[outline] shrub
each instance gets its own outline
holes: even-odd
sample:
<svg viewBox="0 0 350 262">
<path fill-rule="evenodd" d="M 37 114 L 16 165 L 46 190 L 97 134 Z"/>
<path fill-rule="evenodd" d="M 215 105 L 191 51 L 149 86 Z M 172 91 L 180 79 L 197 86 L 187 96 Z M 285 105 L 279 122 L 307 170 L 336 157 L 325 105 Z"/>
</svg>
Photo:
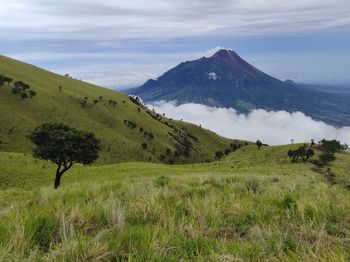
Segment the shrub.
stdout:
<svg viewBox="0 0 350 262">
<path fill-rule="evenodd" d="M 166 157 L 164 155 L 160 155 L 159 160 L 163 162 L 164 160 L 165 162 Z"/>
<path fill-rule="evenodd" d="M 124 124 L 129 128 L 134 129 L 137 127 L 137 124 L 132 121 L 128 120 L 124 120 Z"/>
<path fill-rule="evenodd" d="M 145 149 L 143 150 L 147 149 L 148 146 L 147 143 L 142 143 L 141 145 L 142 149 Z"/>
<path fill-rule="evenodd" d="M 32 90 L 30 90 L 28 91 L 30 98 L 32 98 L 37 95 L 36 91 Z"/>
<path fill-rule="evenodd" d="M 260 140 L 258 140 L 257 139 L 256 144 L 259 151 L 260 149 L 263 144 Z"/>
<path fill-rule="evenodd" d="M 322 153 L 319 157 L 319 161 L 321 165 L 327 165 L 331 163 L 336 160 L 336 158 L 334 152 L 327 151 L 327 152 Z"/>
<path fill-rule="evenodd" d="M 340 141 L 334 140 L 328 140 L 324 139 L 320 141 L 321 147 L 323 149 L 326 151 L 332 152 L 335 153 L 340 151 L 341 149 L 341 145 Z"/>
<path fill-rule="evenodd" d="M 224 155 L 224 153 L 220 151 L 217 151 L 215 154 L 215 159 L 220 160 Z"/>
<path fill-rule="evenodd" d="M 22 100 L 28 98 L 29 97 L 27 93 L 26 92 L 22 92 L 21 91 L 20 96 Z"/>
<path fill-rule="evenodd" d="M 147 139 L 152 140 L 154 137 L 155 136 L 151 133 L 145 131 L 144 133 L 144 137 Z"/>
<path fill-rule="evenodd" d="M 305 143 L 304 145 L 299 147 L 298 149 L 294 150 L 289 150 L 287 153 L 287 154 L 292 162 L 294 163 L 299 161 L 300 158 L 302 161 L 306 161 L 314 156 L 314 152 L 313 149 L 309 148 L 308 149 Z"/>
</svg>

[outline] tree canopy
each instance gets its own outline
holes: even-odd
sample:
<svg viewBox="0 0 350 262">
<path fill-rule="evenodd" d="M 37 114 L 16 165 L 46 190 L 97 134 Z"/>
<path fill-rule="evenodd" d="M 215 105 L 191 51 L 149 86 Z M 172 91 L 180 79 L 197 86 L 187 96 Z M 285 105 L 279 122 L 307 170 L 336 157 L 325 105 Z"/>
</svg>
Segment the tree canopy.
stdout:
<svg viewBox="0 0 350 262">
<path fill-rule="evenodd" d="M 90 132 L 81 131 L 63 124 L 50 124 L 46 123 L 35 128 L 30 134 L 29 138 L 37 147 L 33 150 L 34 157 L 50 161 L 57 165 L 55 184 L 54 187 L 57 188 L 60 186 L 60 180 L 62 175 L 76 163 L 80 163 L 84 165 L 92 164 L 98 157 L 98 152 L 100 148 L 100 141 L 96 139 L 94 134 Z"/>
</svg>

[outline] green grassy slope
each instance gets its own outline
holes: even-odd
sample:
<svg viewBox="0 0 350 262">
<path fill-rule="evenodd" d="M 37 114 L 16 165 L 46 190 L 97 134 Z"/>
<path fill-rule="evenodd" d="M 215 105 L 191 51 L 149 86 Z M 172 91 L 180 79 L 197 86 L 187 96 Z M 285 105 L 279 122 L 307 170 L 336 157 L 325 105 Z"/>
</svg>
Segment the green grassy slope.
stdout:
<svg viewBox="0 0 350 262">
<path fill-rule="evenodd" d="M 350 212 L 349 192 L 342 183 L 331 185 L 322 172 L 315 172 L 312 162 L 291 164 L 285 152 L 297 146 L 264 147 L 259 152 L 255 146 L 247 146 L 231 154 L 219 162 L 188 165 L 167 165 L 147 163 L 126 163 L 101 166 L 75 167 L 63 177 L 62 186 L 59 190 L 52 190 L 53 166 L 43 161 L 34 161 L 31 156 L 15 153 L 0 153 L 0 183 L 6 183 L 0 191 L 0 261 L 24 261 L 28 260 L 47 261 L 177 261 L 181 260 L 210 261 L 348 261 L 350 257 Z M 337 177 L 349 179 L 350 154 L 337 154 L 337 161 L 329 167 Z"/>
<path fill-rule="evenodd" d="M 162 122 L 168 122 L 173 126 L 178 127 L 178 131 L 151 117 L 143 107 L 139 113 L 136 105 L 130 101 L 126 95 L 110 90 L 49 72 L 28 64 L 17 61 L 0 55 L 0 74 L 10 77 L 15 81 L 19 80 L 29 84 L 38 94 L 35 98 L 22 100 L 11 93 L 11 87 L 6 84 L 0 88 L 0 151 L 30 153 L 31 149 L 30 142 L 24 137 L 37 125 L 44 122 L 63 122 L 77 128 L 95 132 L 97 137 L 102 140 L 102 151 L 98 163 L 112 163 L 126 161 L 147 161 L 158 162 L 161 155 L 165 156 L 165 162 L 175 158 L 173 154 L 176 148 L 176 142 L 170 137 L 169 132 L 179 136 L 185 133 L 180 128 L 188 129 L 191 136 L 198 137 L 197 142 L 190 138 L 193 147 L 189 158 L 181 157 L 176 161 L 177 163 L 213 160 L 215 151 L 223 151 L 232 142 L 204 129 L 186 123 L 171 121 L 163 117 Z M 138 124 L 135 129 L 128 128 L 124 123 L 124 119 Z M 81 107 L 80 103 L 87 96 L 89 107 Z M 152 133 L 155 139 L 151 140 L 144 137 L 144 132 Z M 141 145 L 145 141 L 148 145 L 147 150 L 142 150 Z M 109 105 L 109 99 L 117 102 L 116 106 Z M 167 154 L 167 148 L 171 150 L 172 154 Z M 92 103 L 95 99 L 100 101 L 96 104 Z M 62 86 L 62 92 L 59 91 L 59 86 Z M 140 132 L 140 126 L 144 131 Z"/>
</svg>

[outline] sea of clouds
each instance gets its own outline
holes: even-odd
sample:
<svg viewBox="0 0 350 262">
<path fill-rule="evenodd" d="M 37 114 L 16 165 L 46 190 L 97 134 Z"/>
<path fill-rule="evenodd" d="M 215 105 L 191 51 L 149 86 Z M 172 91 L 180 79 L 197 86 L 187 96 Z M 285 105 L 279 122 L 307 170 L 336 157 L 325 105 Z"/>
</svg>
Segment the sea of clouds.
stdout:
<svg viewBox="0 0 350 262">
<path fill-rule="evenodd" d="M 190 122 L 211 130 L 225 137 L 243 139 L 253 141 L 260 140 L 271 145 L 286 144 L 290 144 L 292 138 L 295 143 L 304 142 L 308 142 L 312 139 L 318 141 L 324 138 L 329 139 L 336 139 L 344 143 L 350 144 L 350 127 L 337 128 L 320 121 L 315 120 L 301 112 L 271 111 L 260 109 L 255 110 L 246 115 L 237 113 L 235 109 L 231 108 L 221 108 L 211 107 L 200 104 L 191 103 L 178 105 L 174 102 L 167 102 L 162 101 L 152 103 L 149 107 L 154 109 L 159 113 L 165 113 L 168 118 L 181 119 L 185 121 Z"/>
</svg>

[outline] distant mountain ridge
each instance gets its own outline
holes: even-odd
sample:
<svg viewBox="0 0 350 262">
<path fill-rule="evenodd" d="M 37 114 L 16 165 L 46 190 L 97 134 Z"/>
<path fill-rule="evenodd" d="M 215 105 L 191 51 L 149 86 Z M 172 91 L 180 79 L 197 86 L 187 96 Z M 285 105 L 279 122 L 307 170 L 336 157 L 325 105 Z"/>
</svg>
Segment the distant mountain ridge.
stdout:
<svg viewBox="0 0 350 262">
<path fill-rule="evenodd" d="M 178 104 L 189 103 L 198 103 L 210 106 L 225 107 L 232 107 L 241 113 L 247 113 L 252 110 L 259 108 L 272 111 L 283 110 L 290 112 L 295 111 L 300 111 L 313 118 L 337 126 L 343 126 L 350 125 L 350 94 L 331 94 L 299 85 L 290 80 L 281 81 L 259 70 L 241 58 L 238 54 L 231 50 L 221 49 L 210 57 L 203 57 L 197 60 L 184 62 L 166 72 L 156 80 L 150 79 L 140 87 L 128 90 L 128 93 L 139 96 L 146 102 L 161 100 L 169 101 L 176 100 Z"/>
</svg>

